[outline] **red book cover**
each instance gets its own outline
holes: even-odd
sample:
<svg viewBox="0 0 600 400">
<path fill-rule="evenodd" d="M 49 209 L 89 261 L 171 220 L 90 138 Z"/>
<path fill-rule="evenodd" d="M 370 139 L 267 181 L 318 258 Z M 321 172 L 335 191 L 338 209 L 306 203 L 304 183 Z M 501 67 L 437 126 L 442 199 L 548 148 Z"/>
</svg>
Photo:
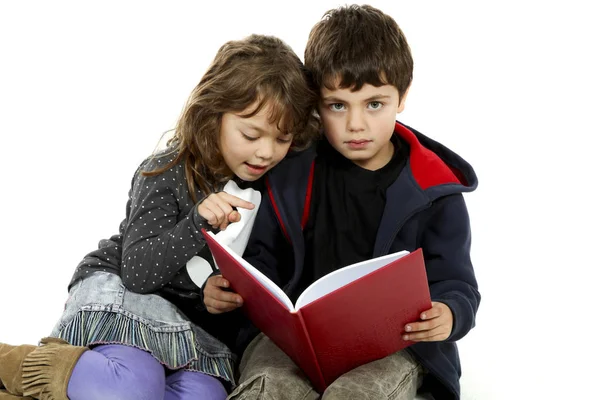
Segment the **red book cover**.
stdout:
<svg viewBox="0 0 600 400">
<path fill-rule="evenodd" d="M 212 234 L 202 230 L 217 265 L 224 277 L 230 281 L 232 290 L 240 294 L 244 300 L 243 310 L 256 326 L 286 353 L 306 374 L 317 390 L 322 391 L 339 376 L 363 364 L 388 356 L 413 343 L 402 340 L 405 323 L 417 321 L 421 312 L 431 307 L 430 295 L 421 248 L 411 253 L 401 252 L 373 259 L 337 270 L 322 278 L 304 291 L 294 306 L 280 288 L 230 249 L 218 243 Z"/>
</svg>

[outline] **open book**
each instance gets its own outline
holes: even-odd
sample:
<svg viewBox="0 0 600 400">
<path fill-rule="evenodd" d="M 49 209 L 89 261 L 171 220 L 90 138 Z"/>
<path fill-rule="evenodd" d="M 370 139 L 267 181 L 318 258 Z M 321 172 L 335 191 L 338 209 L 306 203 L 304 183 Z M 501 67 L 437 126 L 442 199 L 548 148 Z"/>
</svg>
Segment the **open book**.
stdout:
<svg viewBox="0 0 600 400">
<path fill-rule="evenodd" d="M 317 280 L 302 293 L 294 305 L 289 298 L 276 284 L 227 246 L 220 244 L 213 234 L 202 230 L 217 265 L 224 277 L 230 281 L 232 290 L 240 294 L 244 300 L 243 309 L 252 322 L 288 355 L 306 374 L 317 390 L 322 391 L 339 376 L 363 364 L 388 356 L 412 343 L 402 340 L 405 323 L 417 321 L 421 312 L 432 307 L 422 253 L 420 249 L 410 253 L 405 251 L 383 256 L 341 268 Z"/>
</svg>

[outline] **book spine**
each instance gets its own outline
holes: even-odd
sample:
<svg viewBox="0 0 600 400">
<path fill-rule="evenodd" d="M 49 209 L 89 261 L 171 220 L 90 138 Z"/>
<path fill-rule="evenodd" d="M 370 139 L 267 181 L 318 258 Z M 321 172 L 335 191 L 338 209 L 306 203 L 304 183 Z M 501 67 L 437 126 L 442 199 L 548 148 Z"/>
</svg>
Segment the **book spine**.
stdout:
<svg viewBox="0 0 600 400">
<path fill-rule="evenodd" d="M 308 345 L 308 350 L 309 354 L 312 359 L 315 370 L 314 376 L 309 377 L 315 387 L 319 393 L 323 393 L 327 386 L 323 374 L 322 370 L 315 352 L 311 337 L 308 331 L 302 314 L 301 308 L 297 313 L 302 329 L 302 331 L 306 339 L 305 341 Z"/>
</svg>

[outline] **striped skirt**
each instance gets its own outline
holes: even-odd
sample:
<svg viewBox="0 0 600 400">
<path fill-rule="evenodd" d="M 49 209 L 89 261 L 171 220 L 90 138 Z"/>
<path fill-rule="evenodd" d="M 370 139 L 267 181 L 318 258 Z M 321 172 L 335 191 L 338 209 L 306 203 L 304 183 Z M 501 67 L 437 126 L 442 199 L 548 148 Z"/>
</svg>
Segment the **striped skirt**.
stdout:
<svg viewBox="0 0 600 400">
<path fill-rule="evenodd" d="M 186 318 L 174 305 L 158 295 L 134 293 L 126 289 L 118 275 L 106 272 L 93 272 L 90 276 L 75 283 L 70 290 L 63 314 L 50 336 L 64 339 L 73 345 L 82 346 L 89 346 L 105 344 L 120 344 L 132 346 L 149 352 L 164 366 L 172 370 L 183 369 L 201 372 L 221 378 L 234 385 L 234 368 L 236 357 L 225 345 Z"/>
</svg>

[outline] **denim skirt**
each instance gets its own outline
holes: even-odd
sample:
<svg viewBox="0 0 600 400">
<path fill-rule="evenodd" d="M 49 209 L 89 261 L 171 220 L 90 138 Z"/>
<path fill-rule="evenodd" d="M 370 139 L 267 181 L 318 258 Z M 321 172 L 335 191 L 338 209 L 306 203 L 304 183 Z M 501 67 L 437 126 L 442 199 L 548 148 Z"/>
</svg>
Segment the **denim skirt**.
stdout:
<svg viewBox="0 0 600 400">
<path fill-rule="evenodd" d="M 64 311 L 50 336 L 64 339 L 73 345 L 82 346 L 89 346 L 105 344 L 121 344 L 135 347 L 149 352 L 165 367 L 173 370 L 182 369 L 201 372 L 217 377 L 234 384 L 234 366 L 237 359 L 228 347 L 190 321 L 171 303 L 158 295 L 134 293 L 126 289 L 118 275 L 111 273 L 98 271 L 77 282 L 71 287 Z"/>
</svg>

